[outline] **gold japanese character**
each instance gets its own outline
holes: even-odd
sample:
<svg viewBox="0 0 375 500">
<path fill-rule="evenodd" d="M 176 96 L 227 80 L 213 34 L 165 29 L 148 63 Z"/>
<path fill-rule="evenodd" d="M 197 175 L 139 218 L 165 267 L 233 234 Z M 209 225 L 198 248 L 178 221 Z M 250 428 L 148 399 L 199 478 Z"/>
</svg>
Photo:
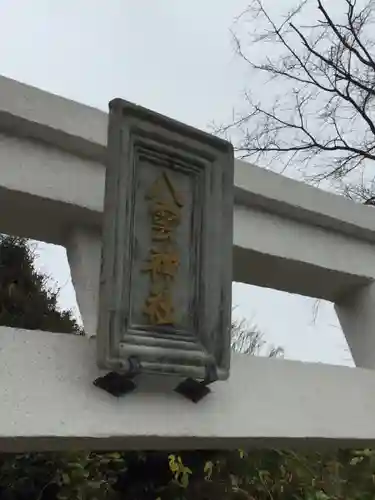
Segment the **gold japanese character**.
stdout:
<svg viewBox="0 0 375 500">
<path fill-rule="evenodd" d="M 159 250 L 155 248 L 152 248 L 150 257 L 146 266 L 142 270 L 146 272 L 150 272 L 152 281 L 155 282 L 159 276 L 163 277 L 167 279 L 173 279 L 177 272 L 179 264 L 179 257 L 176 251 L 168 249 L 163 250 Z"/>
<path fill-rule="evenodd" d="M 143 312 L 149 318 L 149 322 L 154 325 L 170 325 L 174 324 L 174 309 L 172 301 L 171 292 L 167 289 L 158 289 L 157 287 L 151 289 L 150 296 L 147 298 L 145 307 Z"/>
<path fill-rule="evenodd" d="M 174 229 L 179 225 L 181 218 L 181 209 L 183 205 L 181 198 L 175 189 L 167 173 L 164 171 L 162 175 L 154 182 L 145 197 L 151 201 L 149 209 L 152 219 L 152 241 L 167 241 L 171 239 L 171 235 Z"/>
<path fill-rule="evenodd" d="M 176 207 L 183 208 L 183 203 L 181 197 L 177 192 L 174 187 L 167 172 L 163 170 L 162 176 L 158 177 L 156 181 L 152 185 L 146 194 L 146 198 L 152 200 L 160 200 L 165 199 L 164 192 L 165 194 L 165 188 L 166 186 L 172 202 Z"/>
<path fill-rule="evenodd" d="M 152 241 L 167 241 L 171 239 L 171 235 L 172 233 L 180 223 L 180 209 L 175 207 L 170 203 L 169 203 L 159 201 L 150 206 L 150 212 L 152 216 L 152 224 L 151 228 L 152 232 Z"/>
<path fill-rule="evenodd" d="M 180 262 L 178 253 L 169 244 L 172 240 L 172 233 L 180 223 L 183 204 L 182 199 L 175 189 L 166 171 L 155 181 L 147 192 L 146 197 L 150 202 L 149 209 L 151 216 L 151 240 L 159 243 L 159 247 L 151 248 L 149 259 L 142 270 L 150 273 L 152 285 L 149 296 L 146 301 L 143 312 L 148 317 L 151 324 L 158 325 L 174 325 L 174 308 L 170 289 L 165 287 L 176 275 Z"/>
</svg>

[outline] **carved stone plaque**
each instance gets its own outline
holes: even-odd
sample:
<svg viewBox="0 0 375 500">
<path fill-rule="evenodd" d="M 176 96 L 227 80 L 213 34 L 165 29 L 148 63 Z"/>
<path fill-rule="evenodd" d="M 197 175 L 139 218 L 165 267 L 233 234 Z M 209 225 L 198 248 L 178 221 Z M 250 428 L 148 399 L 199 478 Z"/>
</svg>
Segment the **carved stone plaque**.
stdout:
<svg viewBox="0 0 375 500">
<path fill-rule="evenodd" d="M 172 374 L 203 379 L 209 367 L 214 369 L 219 379 L 225 379 L 229 376 L 230 353 L 232 262 L 233 174 L 233 149 L 229 143 L 143 108 L 116 98 L 110 104 L 108 135 L 108 161 L 106 175 L 98 336 L 98 364 L 100 368 L 126 373 L 135 358 L 142 372 Z"/>
</svg>

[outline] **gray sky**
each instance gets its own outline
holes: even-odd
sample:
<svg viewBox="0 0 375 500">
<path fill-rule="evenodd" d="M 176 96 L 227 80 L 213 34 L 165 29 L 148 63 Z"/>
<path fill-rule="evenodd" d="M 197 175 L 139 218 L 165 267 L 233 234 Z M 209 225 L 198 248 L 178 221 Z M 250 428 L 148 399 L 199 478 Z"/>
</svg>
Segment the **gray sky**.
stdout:
<svg viewBox="0 0 375 500">
<path fill-rule="evenodd" d="M 221 123 L 230 120 L 233 108 L 240 105 L 244 89 L 249 82 L 247 67 L 235 56 L 229 31 L 236 16 L 242 12 L 248 2 L 243 0 L 191 0 L 187 3 L 180 0 L 66 0 L 62 2 L 47 0 L 1 0 L 0 9 L 2 28 L 0 35 L 1 57 L 1 74 L 83 103 L 106 110 L 108 101 L 114 97 L 122 97 L 207 131 L 211 122 Z M 263 330 L 268 341 L 284 347 L 288 358 L 350 365 L 351 358 L 331 304 L 322 303 L 315 324 L 313 320 L 313 300 L 284 293 L 234 283 L 233 292 L 234 316 L 256 323 Z M 62 286 L 61 303 L 63 307 L 75 306 L 75 299 L 64 249 L 40 244 L 38 265 Z"/>
</svg>

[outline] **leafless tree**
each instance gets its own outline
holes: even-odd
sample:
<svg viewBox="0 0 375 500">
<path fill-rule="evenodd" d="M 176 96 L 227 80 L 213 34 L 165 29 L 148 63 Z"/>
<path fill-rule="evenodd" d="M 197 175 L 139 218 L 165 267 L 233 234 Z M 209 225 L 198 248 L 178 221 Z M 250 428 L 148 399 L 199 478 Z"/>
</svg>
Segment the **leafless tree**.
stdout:
<svg viewBox="0 0 375 500">
<path fill-rule="evenodd" d="M 221 128 L 222 132 L 232 132 L 239 134 L 235 139 L 240 156 L 253 158 L 259 164 L 270 163 L 298 169 L 306 179 L 316 183 L 332 181 L 353 198 L 367 200 L 374 196 L 375 156 L 375 30 L 374 22 L 375 0 L 339 0 L 335 2 L 327 0 L 304 0 L 283 16 L 274 11 L 279 5 L 272 2 L 272 10 L 265 6 L 266 0 L 253 0 L 245 12 L 240 15 L 234 26 L 233 34 L 237 52 L 250 67 L 250 82 L 247 86 L 245 112 L 234 116 L 231 125 Z"/>
<path fill-rule="evenodd" d="M 269 344 L 264 340 L 264 336 L 257 326 L 253 324 L 249 325 L 244 321 L 232 323 L 232 350 L 235 352 L 257 356 L 280 357 L 284 356 L 284 351 L 282 347 L 275 347 Z"/>
</svg>

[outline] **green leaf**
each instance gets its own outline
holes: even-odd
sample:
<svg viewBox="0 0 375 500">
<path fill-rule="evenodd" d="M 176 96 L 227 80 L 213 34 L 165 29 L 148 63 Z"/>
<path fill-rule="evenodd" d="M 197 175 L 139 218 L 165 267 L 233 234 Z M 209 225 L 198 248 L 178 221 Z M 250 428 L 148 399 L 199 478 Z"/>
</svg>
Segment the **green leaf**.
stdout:
<svg viewBox="0 0 375 500">
<path fill-rule="evenodd" d="M 209 479 L 210 481 L 212 476 L 213 470 L 213 464 L 211 461 L 207 461 L 205 464 L 204 469 L 205 476 L 205 480 L 209 481 Z"/>
<path fill-rule="evenodd" d="M 364 460 L 364 457 L 362 456 L 357 456 L 353 458 L 349 461 L 350 465 L 354 466 L 360 463 Z"/>
<path fill-rule="evenodd" d="M 183 473 L 180 482 L 181 486 L 186 489 L 188 487 L 189 483 L 189 475 L 185 473 Z"/>
<path fill-rule="evenodd" d="M 329 500 L 330 497 L 322 491 L 320 490 L 321 491 L 317 491 L 315 495 L 316 500 Z"/>
<path fill-rule="evenodd" d="M 69 485 L 71 482 L 70 476 L 68 474 L 64 473 L 62 475 L 62 480 L 64 484 Z"/>
</svg>

